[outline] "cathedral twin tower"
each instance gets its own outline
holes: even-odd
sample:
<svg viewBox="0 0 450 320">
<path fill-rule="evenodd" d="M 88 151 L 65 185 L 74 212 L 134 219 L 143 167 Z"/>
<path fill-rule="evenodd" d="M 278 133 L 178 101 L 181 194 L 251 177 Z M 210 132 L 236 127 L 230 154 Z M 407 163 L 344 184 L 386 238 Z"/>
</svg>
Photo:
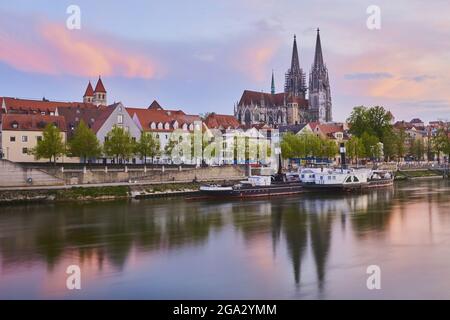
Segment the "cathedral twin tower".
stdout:
<svg viewBox="0 0 450 320">
<path fill-rule="evenodd" d="M 309 87 L 306 83 L 306 76 L 303 70 L 300 66 L 296 36 L 294 38 L 291 66 L 286 73 L 285 80 L 284 92 L 280 93 L 275 93 L 274 75 L 272 75 L 271 93 L 267 93 L 245 90 L 239 102 L 235 107 L 235 115 L 242 124 L 251 125 L 261 123 L 265 123 L 272 126 L 289 125 L 304 123 L 312 121 L 327 122 L 332 122 L 332 111 L 331 94 L 328 73 L 328 71 L 323 59 L 319 29 L 317 29 L 316 45 L 314 59 L 309 76 Z M 308 99 L 305 98 L 308 91 Z"/>
</svg>

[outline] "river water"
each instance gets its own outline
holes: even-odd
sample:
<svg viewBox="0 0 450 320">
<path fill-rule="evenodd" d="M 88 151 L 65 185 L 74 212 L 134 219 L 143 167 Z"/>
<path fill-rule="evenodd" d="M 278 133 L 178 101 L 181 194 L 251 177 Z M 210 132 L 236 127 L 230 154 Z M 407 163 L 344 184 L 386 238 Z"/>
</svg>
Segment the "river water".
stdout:
<svg viewBox="0 0 450 320">
<path fill-rule="evenodd" d="M 217 202 L 176 199 L 140 200 L 111 202 L 40 204 L 0 207 L 0 299 L 129 299 L 327 299 L 450 298 L 450 181 L 437 179 L 397 183 L 393 188 L 353 194 L 304 194 L 299 196 L 247 201 Z M 66 268 L 71 265 L 79 265 L 81 272 L 81 290 L 68 290 L 66 286 Z M 369 290 L 367 286 L 367 268 L 373 265 L 380 267 L 380 289 Z"/>
</svg>

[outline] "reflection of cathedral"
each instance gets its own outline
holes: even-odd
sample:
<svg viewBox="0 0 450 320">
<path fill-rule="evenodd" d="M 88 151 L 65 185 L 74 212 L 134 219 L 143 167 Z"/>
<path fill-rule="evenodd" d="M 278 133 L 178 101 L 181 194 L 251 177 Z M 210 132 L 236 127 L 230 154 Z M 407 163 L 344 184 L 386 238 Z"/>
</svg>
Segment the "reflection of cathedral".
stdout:
<svg viewBox="0 0 450 320">
<path fill-rule="evenodd" d="M 272 81 L 271 92 L 267 93 L 245 90 L 239 102 L 235 107 L 234 113 L 236 117 L 243 124 L 249 125 L 261 123 L 265 123 L 272 126 L 297 124 L 311 121 L 332 122 L 332 109 L 330 87 L 327 68 L 323 60 L 322 50 L 319 30 L 317 30 L 317 36 L 314 61 L 309 76 L 309 88 L 306 85 L 306 77 L 300 65 L 296 38 L 294 35 L 294 40 L 291 66 L 286 73 L 285 80 L 284 92 L 276 93 L 273 72 L 272 75 Z M 308 89 L 309 99 L 306 99 L 306 93 Z"/>
</svg>

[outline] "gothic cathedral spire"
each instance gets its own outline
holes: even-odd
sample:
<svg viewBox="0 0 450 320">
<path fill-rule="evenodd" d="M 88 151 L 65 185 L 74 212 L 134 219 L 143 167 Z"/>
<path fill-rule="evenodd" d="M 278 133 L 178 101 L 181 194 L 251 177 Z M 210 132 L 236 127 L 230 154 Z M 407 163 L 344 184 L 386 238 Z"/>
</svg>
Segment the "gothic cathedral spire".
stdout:
<svg viewBox="0 0 450 320">
<path fill-rule="evenodd" d="M 272 95 L 276 93 L 275 86 L 274 76 L 274 72 L 272 69 L 272 73 L 271 86 L 271 93 Z"/>
<path fill-rule="evenodd" d="M 319 29 L 317 29 L 316 45 L 314 59 L 309 77 L 309 107 L 311 120 L 322 122 L 332 122 L 332 112 L 331 93 L 327 68 L 323 60 L 323 56 Z"/>
<path fill-rule="evenodd" d="M 306 90 L 307 90 L 306 85 L 305 75 L 303 71 L 300 66 L 299 59 L 296 37 L 294 34 L 293 50 L 292 55 L 291 65 L 290 69 L 286 72 L 285 81 L 285 92 L 288 96 L 295 97 L 300 97 L 305 98 Z"/>
</svg>

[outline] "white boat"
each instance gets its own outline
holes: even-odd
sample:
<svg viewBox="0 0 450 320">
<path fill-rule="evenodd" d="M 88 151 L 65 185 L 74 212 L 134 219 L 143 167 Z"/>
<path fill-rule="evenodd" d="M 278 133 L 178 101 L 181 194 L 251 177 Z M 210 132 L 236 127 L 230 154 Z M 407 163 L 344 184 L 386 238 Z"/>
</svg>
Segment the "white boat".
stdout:
<svg viewBox="0 0 450 320">
<path fill-rule="evenodd" d="M 325 172 L 323 171 L 327 169 L 319 168 L 303 168 L 299 169 L 299 179 L 302 183 L 309 184 L 314 184 L 316 175 L 318 173 Z"/>
<path fill-rule="evenodd" d="M 379 187 L 393 185 L 393 174 L 386 171 L 363 169 L 325 169 L 318 172 L 314 172 L 314 177 L 310 176 L 302 180 L 304 187 L 309 188 L 323 189 L 342 190 L 346 190 L 363 189 L 373 187 Z"/>
</svg>

